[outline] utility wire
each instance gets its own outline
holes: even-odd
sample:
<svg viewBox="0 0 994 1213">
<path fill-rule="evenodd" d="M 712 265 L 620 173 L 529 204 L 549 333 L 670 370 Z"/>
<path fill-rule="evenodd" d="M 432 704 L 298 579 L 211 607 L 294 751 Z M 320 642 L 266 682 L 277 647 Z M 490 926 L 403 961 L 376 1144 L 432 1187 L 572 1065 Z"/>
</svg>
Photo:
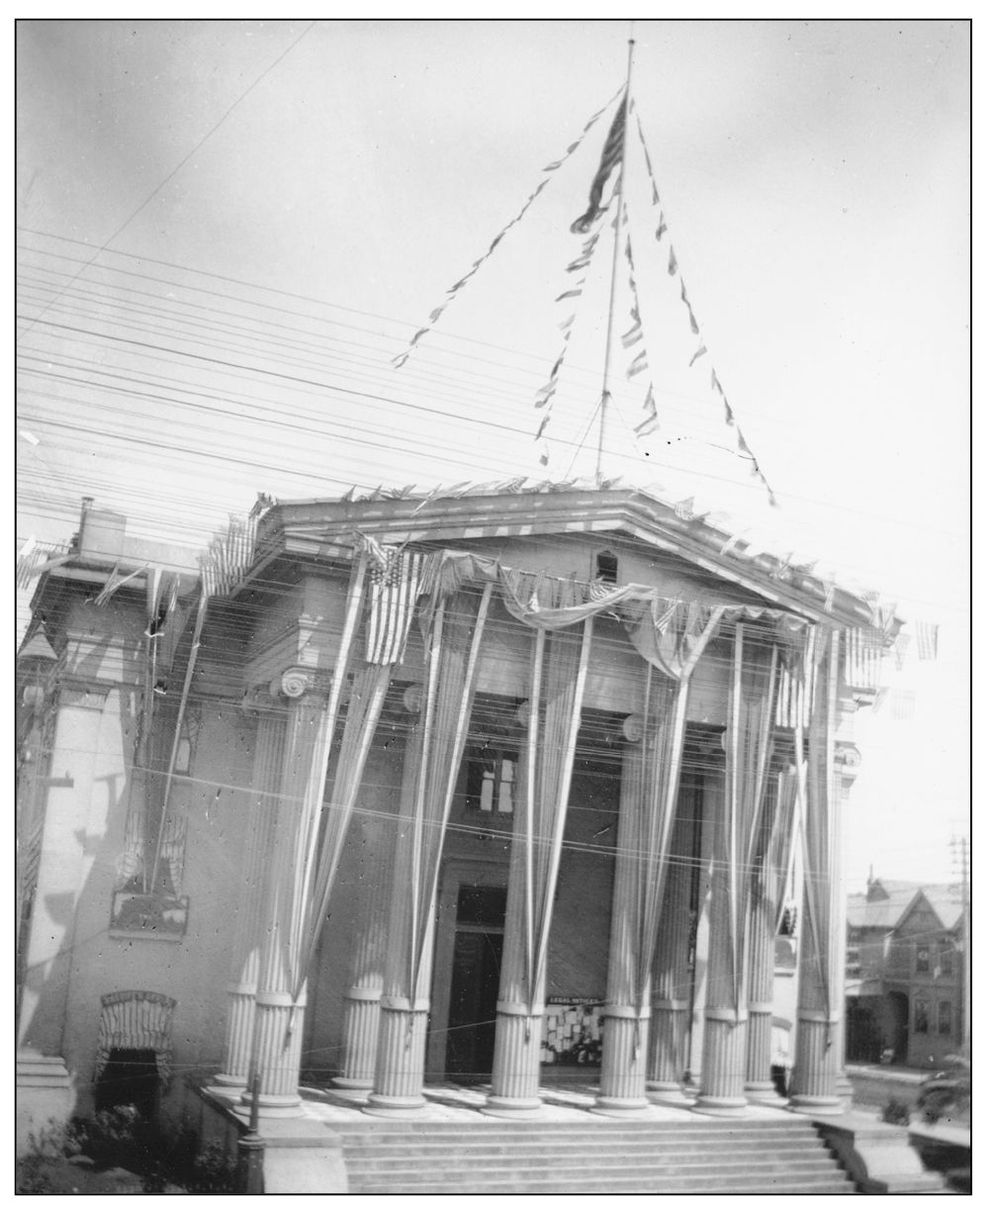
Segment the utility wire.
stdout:
<svg viewBox="0 0 994 1213">
<path fill-rule="evenodd" d="M 314 19 L 293 42 L 242 92 L 209 130 L 110 236 L 86 264 L 77 271 L 72 280 L 75 281 L 123 232 L 154 198 L 179 172 L 224 123 L 231 114 L 265 77 L 270 74 L 302 40 L 318 22 Z M 47 306 L 25 328 L 20 335 L 22 337 L 27 334 L 48 310 Z"/>
</svg>

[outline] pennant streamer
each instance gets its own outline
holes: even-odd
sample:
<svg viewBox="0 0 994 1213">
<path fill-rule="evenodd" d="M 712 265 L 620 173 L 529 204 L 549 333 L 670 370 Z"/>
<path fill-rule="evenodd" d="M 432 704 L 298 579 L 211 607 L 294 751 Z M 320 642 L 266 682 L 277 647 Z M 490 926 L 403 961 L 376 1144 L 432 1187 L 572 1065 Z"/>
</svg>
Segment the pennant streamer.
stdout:
<svg viewBox="0 0 994 1213">
<path fill-rule="evenodd" d="M 649 151 L 640 119 L 636 115 L 636 128 L 643 151 L 652 194 L 652 205 L 659 207 L 655 238 L 659 242 L 668 229 L 661 206 L 660 195 L 651 162 Z M 761 480 L 767 492 L 770 505 L 776 507 L 776 500 L 771 485 L 763 473 L 755 457 L 738 430 L 739 447 L 752 461 L 751 474 Z M 720 396 L 724 406 L 726 424 L 737 427 L 733 413 L 712 366 L 711 386 Z M 685 283 L 680 277 L 681 298 L 687 309 L 689 325 L 693 334 L 700 336 L 699 323 L 687 294 Z M 670 244 L 668 260 L 668 275 L 675 276 L 678 272 L 678 263 L 674 247 Z M 691 367 L 707 353 L 707 347 L 702 340 L 697 351 L 690 360 Z"/>
<path fill-rule="evenodd" d="M 558 385 L 559 375 L 566 357 L 577 312 L 573 311 L 567 318 L 558 325 L 563 334 L 563 342 L 560 352 L 553 365 L 548 380 L 535 396 L 534 407 L 545 411 L 535 435 L 535 441 L 540 440 L 551 418 L 551 407 Z M 581 256 L 567 265 L 566 274 L 575 274 L 590 267 L 603 227 L 594 231 L 583 244 Z M 557 296 L 556 303 L 569 298 L 578 298 L 582 295 L 586 280 L 586 275 L 574 281 L 573 287 Z M 539 463 L 543 466 L 549 466 L 549 449 L 546 443 L 539 457 Z M 612 199 L 617 193 L 616 186 Z"/>
<path fill-rule="evenodd" d="M 626 238 L 624 250 L 628 269 L 628 279 L 632 302 L 630 312 L 635 324 L 622 338 L 623 345 L 628 348 L 638 345 L 636 354 L 627 371 L 627 378 L 631 379 L 649 369 L 648 356 L 642 327 L 631 238 L 629 234 Z M 644 438 L 659 428 L 658 413 L 654 396 L 653 386 L 651 376 L 642 409 L 644 416 L 634 428 L 635 434 L 640 438 Z"/>
<path fill-rule="evenodd" d="M 429 324 L 416 332 L 403 352 L 392 359 L 393 368 L 399 369 L 404 365 L 416 346 L 437 322 L 454 297 L 479 270 L 493 253 L 506 234 L 520 222 L 551 179 L 551 174 L 558 170 L 576 151 L 589 131 L 623 91 L 624 85 L 588 121 L 577 140 L 571 143 L 562 158 L 547 165 L 542 171 L 546 174 L 529 196 L 520 210 L 492 240 L 486 252 L 472 264 L 470 270 L 447 290 L 445 300 L 429 314 Z"/>
<path fill-rule="evenodd" d="M 656 242 L 660 241 L 667 230 L 667 226 L 661 204 L 661 199 L 651 162 L 647 144 L 641 124 L 640 118 L 636 114 L 636 128 L 644 154 L 647 172 L 651 188 L 651 197 L 652 205 L 659 208 L 655 236 Z M 671 248 L 671 257 L 673 268 L 669 271 L 672 275 L 675 271 L 676 267 Z"/>
</svg>

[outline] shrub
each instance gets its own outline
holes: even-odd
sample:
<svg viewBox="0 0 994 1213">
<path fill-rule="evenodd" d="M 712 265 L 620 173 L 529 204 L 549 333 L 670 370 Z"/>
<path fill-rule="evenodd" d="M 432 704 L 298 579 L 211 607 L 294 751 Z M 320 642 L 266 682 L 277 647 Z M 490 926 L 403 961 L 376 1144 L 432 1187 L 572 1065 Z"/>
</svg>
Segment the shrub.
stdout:
<svg viewBox="0 0 994 1213">
<path fill-rule="evenodd" d="M 880 1118 L 886 1123 L 905 1126 L 910 1124 L 910 1112 L 909 1105 L 895 1098 L 891 1098 L 883 1109 Z"/>
</svg>

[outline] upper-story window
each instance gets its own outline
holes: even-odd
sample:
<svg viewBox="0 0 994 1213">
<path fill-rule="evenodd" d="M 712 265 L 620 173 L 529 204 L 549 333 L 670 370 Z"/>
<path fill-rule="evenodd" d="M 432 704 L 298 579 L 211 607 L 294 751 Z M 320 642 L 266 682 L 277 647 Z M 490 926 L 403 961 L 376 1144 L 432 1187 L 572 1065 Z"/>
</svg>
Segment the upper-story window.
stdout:
<svg viewBox="0 0 994 1213">
<path fill-rule="evenodd" d="M 928 945 L 921 945 L 916 948 L 915 955 L 915 973 L 919 975 L 926 975 L 931 972 L 930 957 L 930 949 Z"/>
<path fill-rule="evenodd" d="M 618 581 L 618 557 L 608 549 L 597 553 L 595 564 L 595 579 L 607 584 L 616 585 Z"/>
<path fill-rule="evenodd" d="M 513 811 L 514 784 L 516 763 L 513 758 L 501 751 L 489 749 L 468 759 L 466 775 L 466 807 L 472 811 L 510 815 Z"/>
<path fill-rule="evenodd" d="M 942 976 L 952 976 L 954 969 L 954 962 L 953 958 L 955 949 L 953 940 L 947 939 L 940 944 L 939 965 L 940 972 Z"/>
</svg>

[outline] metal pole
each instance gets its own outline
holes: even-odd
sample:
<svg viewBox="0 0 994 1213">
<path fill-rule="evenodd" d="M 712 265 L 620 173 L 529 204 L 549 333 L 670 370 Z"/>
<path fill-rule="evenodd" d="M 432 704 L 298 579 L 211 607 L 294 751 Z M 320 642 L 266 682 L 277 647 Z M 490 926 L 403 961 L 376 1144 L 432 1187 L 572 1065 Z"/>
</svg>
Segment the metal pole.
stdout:
<svg viewBox="0 0 994 1213">
<path fill-rule="evenodd" d="M 242 1193 L 250 1195 L 264 1195 L 264 1176 L 263 1172 L 264 1142 L 258 1132 L 259 1110 L 259 1101 L 261 1086 L 261 1073 L 256 1071 L 252 1079 L 250 1088 L 251 1094 L 250 1114 L 248 1132 L 239 1139 L 238 1144 L 242 1182 Z"/>
<path fill-rule="evenodd" d="M 599 484 L 601 480 L 602 460 L 605 437 L 607 404 L 610 397 L 609 388 L 617 274 L 621 247 L 621 233 L 624 208 L 624 189 L 628 132 L 629 105 L 635 43 L 634 36 L 628 40 L 628 63 L 626 85 L 622 103 L 624 107 L 624 121 L 622 131 L 622 146 L 619 177 L 618 204 L 615 222 L 615 235 L 607 323 L 604 369 L 601 394 L 599 427 L 595 474 L 595 481 Z"/>
</svg>

